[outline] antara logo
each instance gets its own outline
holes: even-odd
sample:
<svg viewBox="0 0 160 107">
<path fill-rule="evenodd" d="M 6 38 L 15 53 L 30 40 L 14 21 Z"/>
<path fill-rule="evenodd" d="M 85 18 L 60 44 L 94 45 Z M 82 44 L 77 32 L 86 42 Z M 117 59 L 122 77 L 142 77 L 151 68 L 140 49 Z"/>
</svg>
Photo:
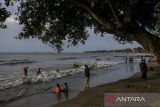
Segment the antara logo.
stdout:
<svg viewBox="0 0 160 107">
<path fill-rule="evenodd" d="M 106 101 L 110 102 L 108 103 L 115 104 L 116 103 L 115 100 L 116 102 L 115 98 L 117 98 L 113 95 L 109 96 L 107 96 L 105 97 Z"/>
<path fill-rule="evenodd" d="M 109 95 L 111 96 L 106 96 L 105 99 L 106 101 L 112 104 L 115 104 L 119 102 L 127 103 L 130 102 L 146 102 L 145 98 L 143 97 L 117 97 L 113 95 Z"/>
<path fill-rule="evenodd" d="M 116 102 L 146 102 L 145 98 L 143 97 L 117 97 Z"/>
</svg>

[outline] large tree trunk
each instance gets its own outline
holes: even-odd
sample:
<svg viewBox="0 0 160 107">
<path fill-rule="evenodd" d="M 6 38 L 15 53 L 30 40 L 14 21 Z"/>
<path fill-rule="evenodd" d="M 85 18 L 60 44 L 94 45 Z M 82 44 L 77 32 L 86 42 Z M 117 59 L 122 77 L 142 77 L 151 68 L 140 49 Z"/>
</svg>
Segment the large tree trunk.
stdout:
<svg viewBox="0 0 160 107">
<path fill-rule="evenodd" d="M 145 48 L 143 49 L 146 49 L 148 52 L 153 53 L 156 55 L 160 55 L 160 38 L 151 34 L 147 32 L 140 32 L 136 34 L 135 41 L 136 41 L 141 45 Z"/>
<path fill-rule="evenodd" d="M 144 49 L 151 53 L 155 54 L 158 58 L 157 60 L 160 64 L 160 38 L 157 36 L 155 36 L 147 32 L 139 32 L 141 33 L 137 33 L 136 37 L 136 41 L 141 45 L 145 48 Z"/>
</svg>

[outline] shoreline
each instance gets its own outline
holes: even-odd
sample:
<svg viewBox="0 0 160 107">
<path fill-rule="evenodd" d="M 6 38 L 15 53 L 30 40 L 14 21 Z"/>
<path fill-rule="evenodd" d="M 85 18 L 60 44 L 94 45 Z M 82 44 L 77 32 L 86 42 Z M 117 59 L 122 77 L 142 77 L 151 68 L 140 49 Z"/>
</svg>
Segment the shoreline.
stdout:
<svg viewBox="0 0 160 107">
<path fill-rule="evenodd" d="M 160 78 L 160 72 L 157 71 L 160 71 L 160 65 L 156 66 L 158 65 L 156 64 L 151 63 L 147 66 L 155 68 L 154 69 L 154 71 L 149 71 L 148 74 L 148 80 L 144 80 L 146 81 L 140 79 L 140 73 L 137 73 L 131 77 L 130 77 L 127 79 L 120 80 L 116 82 L 111 83 L 98 86 L 94 87 L 84 91 L 80 92 L 80 94 L 76 97 L 75 98 L 68 101 L 63 102 L 53 105 L 45 106 L 48 107 L 83 107 L 81 106 L 88 107 L 104 107 L 104 93 L 145 93 L 160 93 L 160 82 L 159 84 Z M 160 103 L 159 104 L 160 106 Z"/>
</svg>

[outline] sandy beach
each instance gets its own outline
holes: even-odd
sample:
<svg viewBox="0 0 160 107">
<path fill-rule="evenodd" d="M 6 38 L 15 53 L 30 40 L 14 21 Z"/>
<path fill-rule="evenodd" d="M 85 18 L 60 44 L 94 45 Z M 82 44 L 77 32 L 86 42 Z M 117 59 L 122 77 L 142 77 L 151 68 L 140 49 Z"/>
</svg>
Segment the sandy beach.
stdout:
<svg viewBox="0 0 160 107">
<path fill-rule="evenodd" d="M 153 67 L 154 69 L 153 71 L 149 71 L 148 74 L 148 80 L 140 80 L 140 73 L 135 74 L 134 76 L 128 79 L 121 80 L 117 82 L 103 85 L 92 88 L 89 89 L 82 92 L 75 98 L 69 101 L 66 101 L 55 105 L 51 105 L 47 107 L 103 107 L 104 105 L 104 93 L 140 93 L 159 93 L 160 91 L 160 72 L 160 65 L 157 63 L 148 63 L 149 68 L 150 67 Z M 159 107 L 160 105 L 156 105 L 156 107 Z M 160 104 L 159 101 L 158 103 Z"/>
</svg>

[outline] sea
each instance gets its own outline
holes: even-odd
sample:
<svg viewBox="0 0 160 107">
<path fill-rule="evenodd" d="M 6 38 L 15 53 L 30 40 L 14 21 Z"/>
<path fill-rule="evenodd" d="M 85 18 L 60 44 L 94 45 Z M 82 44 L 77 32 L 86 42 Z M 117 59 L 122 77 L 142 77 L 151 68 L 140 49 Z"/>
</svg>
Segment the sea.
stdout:
<svg viewBox="0 0 160 107">
<path fill-rule="evenodd" d="M 77 88 L 82 85 L 77 84 L 83 80 L 84 78 L 84 65 L 88 65 L 89 67 L 93 67 L 93 77 L 98 78 L 100 78 L 99 77 L 95 75 L 99 75 L 104 76 L 104 74 L 107 76 L 109 72 L 113 75 L 117 76 L 108 80 L 104 81 L 105 79 L 92 80 L 92 87 L 98 85 L 105 83 L 107 83 L 106 81 L 114 80 L 114 78 L 116 78 L 115 80 L 121 79 L 125 73 L 129 71 L 129 73 L 127 73 L 126 77 L 131 76 L 131 74 L 135 74 L 134 71 L 136 72 L 138 71 L 139 55 L 129 54 L 112 53 L 108 53 L 102 52 L 104 53 L 63 53 L 59 54 L 55 53 L 0 53 L 0 106 L 5 105 L 10 103 L 16 100 L 28 97 L 30 96 L 51 93 L 52 87 L 58 82 L 62 83 L 67 81 L 72 83 L 76 85 L 72 86 Z M 130 57 L 134 57 L 134 60 L 133 65 L 127 65 L 127 69 L 126 66 L 126 58 L 128 59 Z M 24 76 L 24 67 L 28 67 L 28 76 Z M 116 71 L 119 69 L 122 73 L 116 73 L 111 71 Z M 41 70 L 41 74 L 37 74 L 39 67 Z M 79 93 L 80 91 L 83 88 L 80 88 Z M 121 71 L 119 68 L 123 69 Z M 76 81 L 77 78 L 77 83 Z M 4 106 L 7 107 L 9 106 Z"/>
</svg>

